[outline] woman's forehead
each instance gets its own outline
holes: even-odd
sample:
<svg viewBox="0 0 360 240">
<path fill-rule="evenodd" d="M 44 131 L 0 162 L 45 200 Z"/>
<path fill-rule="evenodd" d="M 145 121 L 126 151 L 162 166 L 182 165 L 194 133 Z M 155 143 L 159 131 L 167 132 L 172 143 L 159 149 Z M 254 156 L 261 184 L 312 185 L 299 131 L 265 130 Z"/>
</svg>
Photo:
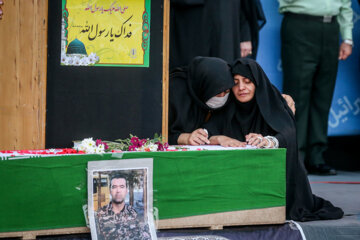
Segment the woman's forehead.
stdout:
<svg viewBox="0 0 360 240">
<path fill-rule="evenodd" d="M 233 77 L 235 78 L 233 79 L 246 79 L 248 78 L 239 74 L 235 74 Z"/>
</svg>

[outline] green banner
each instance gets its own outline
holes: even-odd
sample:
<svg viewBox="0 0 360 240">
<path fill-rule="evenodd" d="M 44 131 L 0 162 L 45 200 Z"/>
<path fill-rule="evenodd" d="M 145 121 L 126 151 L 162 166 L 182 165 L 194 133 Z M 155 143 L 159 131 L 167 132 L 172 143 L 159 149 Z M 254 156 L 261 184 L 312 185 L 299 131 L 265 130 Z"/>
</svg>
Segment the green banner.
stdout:
<svg viewBox="0 0 360 240">
<path fill-rule="evenodd" d="M 158 210 L 160 219 L 197 215 L 238 210 L 285 206 L 285 149 L 272 149 L 269 150 L 197 151 L 171 152 L 150 152 L 115 154 L 63 156 L 46 157 L 0 161 L 0 191 L 3 195 L 0 199 L 0 232 L 19 231 L 86 226 L 82 208 L 87 202 L 87 161 L 93 161 L 117 159 L 154 158 L 154 205 Z"/>
</svg>

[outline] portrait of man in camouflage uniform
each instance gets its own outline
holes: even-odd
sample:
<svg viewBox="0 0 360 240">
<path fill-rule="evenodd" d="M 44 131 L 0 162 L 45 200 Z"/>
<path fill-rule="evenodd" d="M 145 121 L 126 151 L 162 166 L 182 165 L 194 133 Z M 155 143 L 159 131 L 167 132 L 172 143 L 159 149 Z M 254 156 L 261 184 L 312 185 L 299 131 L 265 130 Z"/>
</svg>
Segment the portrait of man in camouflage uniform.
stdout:
<svg viewBox="0 0 360 240">
<path fill-rule="evenodd" d="M 110 184 L 109 184 L 111 200 L 108 204 L 100 208 L 95 214 L 97 233 L 98 239 L 110 240 L 117 239 L 134 239 L 145 240 L 152 239 L 150 233 L 148 224 L 142 219 L 139 216 L 135 209 L 130 205 L 124 202 L 128 193 L 128 182 L 125 175 L 121 175 L 121 173 L 116 173 L 110 177 Z"/>
</svg>

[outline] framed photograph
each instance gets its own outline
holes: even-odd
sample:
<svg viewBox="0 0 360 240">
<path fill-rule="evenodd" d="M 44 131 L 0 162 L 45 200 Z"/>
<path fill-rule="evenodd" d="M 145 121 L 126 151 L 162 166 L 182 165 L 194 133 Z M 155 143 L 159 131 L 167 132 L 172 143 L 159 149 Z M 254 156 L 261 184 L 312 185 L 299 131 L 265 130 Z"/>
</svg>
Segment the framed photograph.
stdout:
<svg viewBox="0 0 360 240">
<path fill-rule="evenodd" d="M 102 67 L 106 66 L 119 67 L 149 67 L 150 53 L 150 40 L 151 0 L 126 0 L 120 1 L 98 0 L 85 1 L 83 0 L 62 0 L 61 50 L 61 66 L 98 66 Z"/>
<path fill-rule="evenodd" d="M 147 159 L 116 160 L 106 161 L 94 161 L 88 162 L 88 210 L 90 225 L 92 239 L 106 240 L 115 239 L 128 239 L 151 240 L 157 239 L 155 230 L 152 205 L 153 199 L 153 188 L 152 184 L 153 172 L 153 159 Z"/>
</svg>

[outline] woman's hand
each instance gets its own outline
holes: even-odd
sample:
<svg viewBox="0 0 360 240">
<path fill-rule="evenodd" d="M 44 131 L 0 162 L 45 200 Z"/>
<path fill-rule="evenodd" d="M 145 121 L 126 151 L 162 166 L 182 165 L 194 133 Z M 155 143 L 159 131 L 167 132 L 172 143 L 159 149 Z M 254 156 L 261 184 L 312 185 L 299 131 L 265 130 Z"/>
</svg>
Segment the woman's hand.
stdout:
<svg viewBox="0 0 360 240">
<path fill-rule="evenodd" d="M 177 142 L 178 142 L 179 145 L 199 145 L 210 144 L 210 142 L 208 138 L 208 133 L 204 129 L 200 128 L 195 130 L 191 133 L 184 133 L 180 134 L 180 135 Z"/>
<path fill-rule="evenodd" d="M 245 147 L 247 143 L 239 141 L 235 139 L 226 136 L 220 135 L 217 136 L 212 136 L 210 139 L 210 143 L 213 145 L 220 145 L 224 147 Z"/>
<path fill-rule="evenodd" d="M 201 145 L 210 144 L 210 142 L 208 138 L 208 134 L 204 129 L 200 128 L 195 130 L 189 135 L 188 141 L 188 145 Z"/>
<path fill-rule="evenodd" d="M 269 145 L 270 144 L 269 148 L 270 147 L 271 148 L 273 147 L 273 143 L 267 139 L 262 136 L 261 134 L 251 133 L 245 136 L 246 140 L 249 145 L 259 147 L 257 148 L 262 148 Z"/>
<path fill-rule="evenodd" d="M 282 96 L 286 101 L 289 107 L 292 111 L 295 116 L 296 107 L 295 109 L 295 103 L 293 99 L 290 95 L 284 94 L 282 94 Z"/>
</svg>

